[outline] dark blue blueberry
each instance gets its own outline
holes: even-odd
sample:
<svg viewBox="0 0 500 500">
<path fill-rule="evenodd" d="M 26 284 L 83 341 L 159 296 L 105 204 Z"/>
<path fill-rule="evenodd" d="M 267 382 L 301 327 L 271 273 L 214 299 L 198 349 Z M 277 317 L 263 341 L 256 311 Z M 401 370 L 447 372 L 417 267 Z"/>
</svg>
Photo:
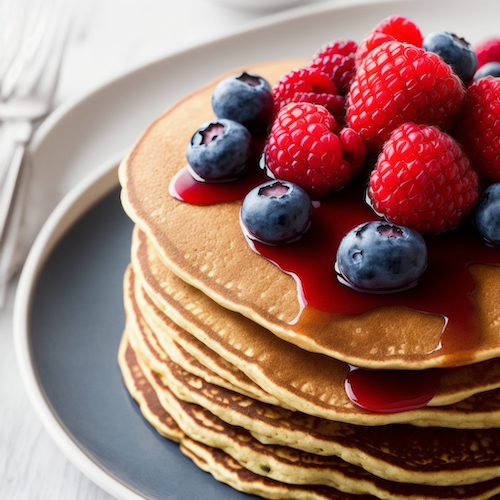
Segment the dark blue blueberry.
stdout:
<svg viewBox="0 0 500 500">
<path fill-rule="evenodd" d="M 500 62 L 494 61 L 485 64 L 478 69 L 474 75 L 474 79 L 477 80 L 486 76 L 500 77 Z"/>
<path fill-rule="evenodd" d="M 449 32 L 439 31 L 428 34 L 423 40 L 422 47 L 426 50 L 438 54 L 443 60 L 449 64 L 457 75 L 466 83 L 470 83 L 473 78 L 477 68 L 477 57 L 474 51 L 468 42 Z"/>
<path fill-rule="evenodd" d="M 338 249 L 335 267 L 341 281 L 358 290 L 372 292 L 390 292 L 409 288 L 415 284 L 424 271 L 427 265 L 427 248 L 424 240 L 418 232 L 409 228 L 382 221 L 372 221 L 360 225 L 345 235 L 340 244 Z"/>
<path fill-rule="evenodd" d="M 187 163 L 195 176 L 207 182 L 226 181 L 233 180 L 243 171 L 252 152 L 252 137 L 248 130 L 242 125 L 232 120 L 221 119 L 204 123 L 191 138 L 186 150 Z"/>
<path fill-rule="evenodd" d="M 473 218 L 476 228 L 487 243 L 492 246 L 500 246 L 500 183 L 496 183 L 491 185 L 483 191 L 475 208 L 473 214 Z"/>
<path fill-rule="evenodd" d="M 240 212 L 240 219 L 244 232 L 250 239 L 254 239 L 267 244 L 277 244 L 288 243 L 297 239 L 309 228 L 312 209 L 311 201 L 307 193 L 299 186 L 291 182 L 279 180 L 271 180 L 251 190 L 244 199 Z"/>
<path fill-rule="evenodd" d="M 255 135 L 265 133 L 271 119 L 273 108 L 273 97 L 271 88 L 268 82 L 260 76 L 243 72 L 239 74 L 230 76 L 222 80 L 215 88 L 212 97 L 212 107 L 217 117 L 231 119 L 243 124 Z"/>
</svg>

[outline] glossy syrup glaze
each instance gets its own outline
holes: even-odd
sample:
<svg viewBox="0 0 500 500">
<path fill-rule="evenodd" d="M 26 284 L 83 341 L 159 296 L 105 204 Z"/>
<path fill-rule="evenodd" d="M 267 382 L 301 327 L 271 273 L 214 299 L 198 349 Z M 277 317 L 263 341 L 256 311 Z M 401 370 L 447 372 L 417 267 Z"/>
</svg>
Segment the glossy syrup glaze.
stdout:
<svg viewBox="0 0 500 500">
<path fill-rule="evenodd" d="M 443 317 L 445 326 L 441 343 L 448 351 L 465 352 L 474 349 L 480 332 L 473 295 L 476 284 L 468 269 L 473 262 L 500 266 L 500 252 L 485 245 L 468 222 L 459 229 L 438 235 L 425 235 L 429 256 L 427 269 L 416 287 L 396 293 L 382 294 L 363 293 L 350 288 L 338 281 L 334 268 L 337 249 L 342 237 L 358 224 L 379 218 L 365 202 L 365 185 L 358 182 L 347 187 L 325 200 L 314 202 L 311 227 L 301 240 L 288 245 L 272 246 L 249 240 L 250 246 L 258 253 L 275 264 L 285 272 L 297 277 L 304 307 L 296 326 L 299 331 L 301 321 L 309 323 L 331 315 L 359 315 L 384 306 L 399 306 Z M 379 412 L 398 412 L 425 406 L 435 394 L 440 378 L 440 370 L 372 370 L 352 368 L 346 380 L 346 391 L 352 402 L 367 410 Z M 177 199 L 200 205 L 231 201 L 242 199 L 248 190 L 266 180 L 259 170 L 230 185 L 200 183 L 189 176 L 189 171 L 185 168 L 172 182 L 171 191 Z"/>
</svg>

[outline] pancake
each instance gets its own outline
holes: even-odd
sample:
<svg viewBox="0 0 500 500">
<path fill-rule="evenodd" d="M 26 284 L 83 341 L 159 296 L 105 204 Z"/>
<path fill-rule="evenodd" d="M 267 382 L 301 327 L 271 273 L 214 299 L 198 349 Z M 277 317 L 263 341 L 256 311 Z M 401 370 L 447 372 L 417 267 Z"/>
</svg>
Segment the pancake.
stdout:
<svg viewBox="0 0 500 500">
<path fill-rule="evenodd" d="M 158 344 L 149 341 L 152 337 L 145 321 L 139 316 L 133 293 L 133 272 L 127 272 L 126 298 L 127 322 L 126 333 L 128 341 L 138 354 L 143 372 L 149 373 L 148 380 L 155 388 L 158 400 L 175 419 L 186 433 L 207 444 L 221 447 L 228 434 L 234 433 L 233 426 L 248 433 L 242 439 L 246 442 L 256 439 L 252 447 L 262 451 L 268 446 L 288 448 L 280 451 L 279 456 L 300 456 L 289 447 L 307 453 L 302 458 L 307 463 L 321 465 L 319 474 L 329 476 L 327 471 L 333 456 L 360 467 L 372 474 L 386 480 L 424 484 L 456 485 L 487 481 L 500 475 L 500 455 L 496 452 L 500 447 L 500 433 L 496 430 L 462 430 L 394 425 L 379 427 L 363 427 L 321 419 L 261 403 L 204 382 L 175 364 Z M 207 442 L 206 431 L 188 430 L 187 421 L 193 418 L 193 404 L 197 409 L 195 413 L 206 415 L 202 420 L 217 419 L 209 425 L 219 430 L 221 434 L 216 442 Z M 189 412 L 191 416 L 178 417 L 179 413 Z M 352 486 L 351 492 L 360 488 Z M 321 456 L 330 458 L 324 461 Z"/>
<path fill-rule="evenodd" d="M 155 314 L 151 327 L 147 332 L 149 344 L 155 345 L 155 351 L 159 353 L 161 358 L 163 352 L 168 353 L 169 358 L 188 372 L 201 377 L 206 381 L 267 403 L 281 406 L 287 408 L 287 406 L 276 398 L 264 391 L 236 368 L 202 344 L 173 322 L 169 317 L 161 314 Z M 130 312 L 128 314 L 142 314 L 139 310 L 138 302 L 147 308 L 156 309 L 138 282 L 135 280 L 135 290 L 129 294 L 134 294 L 133 301 L 134 313 Z M 162 321 L 160 336 L 155 333 L 156 329 L 154 323 Z M 188 350 L 194 352 L 198 357 L 192 355 Z M 143 314 L 145 321 L 149 324 Z"/>
<path fill-rule="evenodd" d="M 240 466 L 232 459 L 218 450 L 209 450 L 199 443 L 191 441 L 189 449 L 181 446 L 186 455 L 191 457 L 199 467 L 205 470 L 211 469 L 212 474 L 220 480 L 242 491 L 259 495 L 265 498 L 277 499 L 281 498 L 289 500 L 293 499 L 308 500 L 375 500 L 373 495 L 352 495 L 335 491 L 327 487 L 311 486 L 307 489 L 275 482 L 256 477 Z M 475 500 L 491 498 L 495 495 L 496 489 L 488 491 L 482 491 L 482 486 L 473 489 L 480 490 L 475 494 L 463 487 L 455 488 L 444 488 L 436 492 L 437 496 L 423 496 L 412 495 L 411 498 L 415 500 L 424 498 L 428 499 L 449 498 Z M 401 496 L 393 498 L 405 498 Z"/>
<path fill-rule="evenodd" d="M 450 485 L 446 492 L 440 487 L 388 482 L 375 477 L 360 468 L 346 463 L 336 457 L 326 457 L 297 451 L 281 446 L 263 445 L 256 440 L 246 431 L 237 427 L 229 426 L 209 412 L 191 404 L 180 401 L 166 388 L 159 378 L 139 361 L 144 373 L 159 396 L 163 405 L 189 438 L 197 442 L 223 450 L 241 465 L 255 474 L 290 485 L 306 485 L 310 484 L 328 486 L 345 493 L 356 494 L 370 494 L 379 498 L 396 499 L 412 497 L 425 498 L 454 498 L 458 495 L 465 498 L 470 498 L 493 495 L 500 490 L 500 479 L 487 481 L 483 484 L 461 485 L 458 489 Z"/>
<path fill-rule="evenodd" d="M 244 317 L 224 309 L 201 292 L 184 282 L 165 267 L 144 233 L 137 229 L 133 233 L 132 252 L 132 262 L 135 273 L 155 305 L 141 302 L 141 311 L 151 324 L 156 323 L 155 331 L 161 331 L 162 316 L 158 317 L 158 310 L 162 311 L 195 338 L 238 368 L 269 394 L 273 395 L 287 406 L 306 413 L 334 420 L 345 420 L 369 426 L 368 419 L 385 417 L 364 412 L 353 406 L 346 394 L 344 386 L 349 367 L 344 363 L 320 354 L 310 353 L 280 339 Z M 435 397 L 430 401 L 429 406 L 442 406 L 454 404 L 476 394 L 498 388 L 500 384 L 500 361 L 495 359 L 443 373 Z M 344 416 L 349 412 L 353 413 L 348 417 Z"/>
<path fill-rule="evenodd" d="M 500 468 L 491 466 L 492 458 L 496 454 L 490 453 L 489 465 L 480 469 L 477 465 L 481 460 L 477 461 L 478 456 L 468 457 L 463 454 L 458 468 L 446 477 L 447 467 L 437 473 L 427 473 L 427 480 L 432 484 L 439 478 L 441 487 L 394 483 L 377 478 L 359 467 L 347 464 L 337 457 L 314 455 L 281 446 L 261 444 L 242 428 L 230 426 L 206 410 L 195 405 L 178 400 L 163 382 L 161 378 L 138 358 L 137 362 L 142 372 L 155 392 L 164 409 L 171 415 L 188 437 L 207 446 L 219 448 L 226 452 L 241 465 L 255 474 L 289 484 L 319 484 L 336 488 L 343 492 L 357 494 L 373 494 L 378 497 L 395 499 L 412 497 L 423 498 L 487 498 L 499 490 L 500 480 L 488 480 L 490 474 L 499 474 Z M 486 480 L 483 484 L 473 484 L 467 487 L 467 480 L 471 481 L 470 471 L 466 468 L 472 466 L 474 472 L 473 483 L 477 481 L 479 471 Z M 463 485 L 459 488 L 455 488 L 442 479 L 449 481 L 454 479 Z M 146 418 L 156 426 L 157 422 L 151 418 L 151 410 L 145 409 Z M 160 424 L 159 433 L 165 433 Z M 451 486 L 443 491 L 442 485 Z M 157 418 L 160 423 L 164 420 Z M 401 480 L 401 473 L 397 477 Z M 184 443 L 184 437 L 180 440 Z"/>
<path fill-rule="evenodd" d="M 476 265 L 470 267 L 470 281 L 475 280 L 473 324 L 477 324 L 477 330 L 457 333 L 442 315 L 423 312 L 411 308 L 392 305 L 381 306 L 360 315 L 334 315 L 304 305 L 295 278 L 252 250 L 243 235 L 239 221 L 240 201 L 203 206 L 182 202 L 169 195 L 169 186 L 173 178 L 185 165 L 185 146 L 201 123 L 214 117 L 211 105 L 212 83 L 181 100 L 149 126 L 121 164 L 120 173 L 123 206 L 130 217 L 148 236 L 164 264 L 184 281 L 199 289 L 225 308 L 240 313 L 285 340 L 311 352 L 317 352 L 356 366 L 378 369 L 419 369 L 471 364 L 498 357 L 500 352 L 500 267 Z M 304 62 L 295 60 L 270 63 L 246 68 L 274 82 L 288 70 Z M 446 293 L 453 294 L 454 289 L 447 289 Z"/>
</svg>

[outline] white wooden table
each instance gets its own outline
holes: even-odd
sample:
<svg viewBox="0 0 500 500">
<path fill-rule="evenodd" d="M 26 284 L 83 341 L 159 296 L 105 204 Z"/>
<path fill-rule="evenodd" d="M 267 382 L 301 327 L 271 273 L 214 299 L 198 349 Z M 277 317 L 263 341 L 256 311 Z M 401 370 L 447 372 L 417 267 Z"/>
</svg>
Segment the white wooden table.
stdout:
<svg viewBox="0 0 500 500">
<path fill-rule="evenodd" d="M 94 89 L 117 75 L 163 56 L 231 32 L 238 26 L 267 15 L 262 12 L 238 10 L 207 0 L 98 0 L 83 2 L 67 0 L 73 2 L 79 21 L 70 40 L 61 82 L 57 94 L 57 103 L 62 103 Z M 111 496 L 95 485 L 75 468 L 57 447 L 43 427 L 29 401 L 19 375 L 15 357 L 12 333 L 12 312 L 16 282 L 10 288 L 6 306 L 0 313 L 0 500 L 111 500 Z M 310 4 L 322 0 L 308 0 Z"/>
</svg>

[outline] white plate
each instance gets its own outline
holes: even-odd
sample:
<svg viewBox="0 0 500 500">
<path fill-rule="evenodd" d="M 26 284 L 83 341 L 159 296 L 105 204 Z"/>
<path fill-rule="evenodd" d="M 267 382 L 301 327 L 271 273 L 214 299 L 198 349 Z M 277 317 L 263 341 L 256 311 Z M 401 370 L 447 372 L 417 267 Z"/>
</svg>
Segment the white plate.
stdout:
<svg viewBox="0 0 500 500">
<path fill-rule="evenodd" d="M 118 429 L 123 418 L 129 426 L 135 418 L 137 434 L 145 433 L 142 420 L 130 402 L 123 399 L 119 403 L 128 407 L 122 413 L 114 414 L 99 405 L 106 397 L 90 402 L 83 398 L 93 396 L 81 391 L 86 387 L 69 385 L 72 366 L 66 366 L 68 379 L 46 370 L 52 360 L 56 366 L 82 350 L 83 363 L 79 368 L 83 380 L 104 365 L 113 367 L 112 384 L 103 384 L 103 391 L 117 384 L 115 346 L 101 366 L 85 334 L 75 338 L 74 332 L 85 330 L 96 332 L 105 325 L 113 325 L 112 343 L 123 327 L 123 315 L 112 308 L 121 300 L 121 292 L 115 288 L 123 266 L 118 262 L 114 268 L 105 269 L 103 254 L 116 239 L 110 237 L 114 224 L 107 225 L 97 241 L 90 241 L 89 251 L 96 249 L 95 262 L 87 262 L 96 279 L 104 275 L 110 288 L 93 314 L 76 314 L 92 299 L 78 281 L 60 279 L 53 284 L 45 278 L 48 271 L 61 272 L 65 263 L 81 270 L 84 254 L 75 246 L 52 268 L 60 239 L 68 230 L 71 238 L 75 227 L 86 223 L 77 220 L 89 209 L 97 210 L 97 216 L 89 215 L 92 224 L 100 220 L 99 211 L 113 218 L 120 217 L 120 238 L 127 238 L 128 224 L 115 212 L 117 205 L 95 205 L 100 198 L 116 187 L 116 157 L 100 167 L 80 185 L 76 184 L 111 155 L 129 147 L 147 123 L 178 98 L 224 71 L 247 64 L 284 57 L 309 56 L 320 46 L 331 39 L 345 37 L 358 40 L 380 20 L 390 14 L 402 14 L 415 21 L 425 33 L 440 29 L 452 31 L 474 43 L 485 37 L 500 33 L 500 2 L 496 0 L 478 0 L 472 4 L 469 0 L 400 0 L 396 1 L 366 3 L 342 1 L 305 8 L 274 17 L 243 32 L 159 61 L 121 77 L 80 100 L 57 110 L 40 130 L 33 147 L 33 158 L 36 163 L 32 204 L 37 207 L 38 217 L 26 231 L 27 239 L 38 229 L 54 206 L 72 186 L 76 186 L 51 215 L 34 245 L 21 278 L 15 308 L 15 326 L 16 346 L 21 371 L 31 399 L 45 426 L 70 459 L 86 474 L 107 491 L 121 499 L 158 498 L 185 500 L 191 488 L 202 488 L 206 498 L 245 498 L 239 494 L 219 485 L 193 467 L 167 444 L 151 444 L 150 448 L 134 449 L 129 434 L 109 437 L 109 444 L 120 448 L 123 454 L 136 453 L 138 463 L 146 463 L 150 451 L 159 452 L 158 445 L 164 449 L 166 470 L 187 465 L 191 481 L 173 477 L 168 492 L 151 491 L 150 487 L 159 477 L 153 469 L 120 470 L 122 464 L 118 455 L 96 456 L 92 432 L 86 425 L 74 432 L 75 415 L 65 411 L 72 408 L 74 391 L 80 395 L 79 402 L 89 418 L 102 422 L 103 440 L 109 419 L 114 419 Z M 61 322 L 54 325 L 52 318 L 38 316 L 50 307 Z M 53 353 L 40 341 L 45 334 L 55 348 Z M 126 398 L 125 392 L 115 392 L 103 396 Z M 47 179 L 60 178 L 53 186 Z M 68 309 L 76 307 L 74 315 L 68 315 Z M 157 440 L 156 434 L 151 433 L 148 439 Z M 43 321 L 32 323 L 34 315 Z M 126 252 L 127 240 L 121 250 Z"/>
</svg>

